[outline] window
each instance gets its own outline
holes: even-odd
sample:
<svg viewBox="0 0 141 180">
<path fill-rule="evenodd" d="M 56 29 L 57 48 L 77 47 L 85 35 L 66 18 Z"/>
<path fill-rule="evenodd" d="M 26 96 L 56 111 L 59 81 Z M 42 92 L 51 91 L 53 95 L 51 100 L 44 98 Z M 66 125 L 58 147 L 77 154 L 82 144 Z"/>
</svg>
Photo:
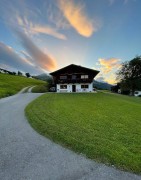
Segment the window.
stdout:
<svg viewBox="0 0 141 180">
<path fill-rule="evenodd" d="M 67 85 L 60 85 L 60 89 L 67 89 Z"/>
<path fill-rule="evenodd" d="M 61 81 L 62 80 L 67 79 L 67 76 L 60 76 Z"/>
<path fill-rule="evenodd" d="M 81 79 L 88 79 L 88 75 L 81 75 Z"/>
<path fill-rule="evenodd" d="M 81 85 L 81 89 L 87 89 L 88 87 L 88 85 Z"/>
<path fill-rule="evenodd" d="M 76 79 L 76 75 L 72 75 L 72 80 L 75 80 Z"/>
</svg>

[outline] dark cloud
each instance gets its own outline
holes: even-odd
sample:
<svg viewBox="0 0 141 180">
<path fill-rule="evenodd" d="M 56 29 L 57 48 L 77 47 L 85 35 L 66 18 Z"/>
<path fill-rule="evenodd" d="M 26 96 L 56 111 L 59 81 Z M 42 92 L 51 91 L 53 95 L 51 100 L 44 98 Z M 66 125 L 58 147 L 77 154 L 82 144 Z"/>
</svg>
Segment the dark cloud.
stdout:
<svg viewBox="0 0 141 180">
<path fill-rule="evenodd" d="M 14 57 L 12 63 L 9 59 L 9 52 L 12 53 L 6 49 L 8 51 L 5 51 L 4 55 L 0 55 L 0 56 L 4 57 L 5 61 L 0 60 L 1 65 L 2 64 L 10 64 L 11 67 L 16 67 L 22 69 L 31 69 L 32 67 L 32 71 L 36 72 L 36 70 L 41 71 L 51 71 L 56 69 L 56 63 L 54 59 L 48 54 L 44 53 L 31 39 L 30 37 L 34 38 L 34 34 L 46 33 L 47 35 L 47 29 L 53 36 L 57 36 L 59 38 L 63 38 L 62 34 L 59 34 L 56 28 L 50 27 L 52 28 L 46 28 L 48 27 L 44 25 L 43 27 L 39 24 L 42 24 L 41 20 L 45 21 L 44 20 L 43 16 L 42 18 L 40 17 L 42 14 L 37 7 L 33 5 L 33 7 L 29 9 L 29 4 L 24 1 L 20 0 L 14 0 L 10 1 L 6 0 L 4 3 L 4 1 L 0 2 L 0 21 L 2 17 L 2 19 L 10 30 L 11 30 L 12 34 L 14 33 L 19 38 L 20 42 L 19 44 L 23 46 L 24 51 L 22 51 L 18 54 L 14 52 L 12 52 L 16 54 L 12 54 L 12 57 Z M 39 23 L 37 27 L 36 23 L 36 19 L 38 23 Z"/>
<path fill-rule="evenodd" d="M 46 54 L 38 48 L 28 36 L 24 33 L 20 31 L 16 31 L 16 33 L 18 36 L 22 45 L 28 53 L 33 60 L 36 65 L 45 70 L 50 71 L 55 69 L 56 68 L 56 64 L 55 60 L 48 55 Z"/>
<path fill-rule="evenodd" d="M 30 61 L 27 61 L 29 60 L 21 57 L 10 47 L 1 42 L 0 43 L 0 65 L 4 67 L 4 66 L 8 67 L 8 69 L 10 68 L 16 70 L 16 69 L 21 71 L 28 72 L 35 74 L 41 73 L 42 72 L 41 69 L 35 67 L 34 64 L 30 63 Z"/>
</svg>

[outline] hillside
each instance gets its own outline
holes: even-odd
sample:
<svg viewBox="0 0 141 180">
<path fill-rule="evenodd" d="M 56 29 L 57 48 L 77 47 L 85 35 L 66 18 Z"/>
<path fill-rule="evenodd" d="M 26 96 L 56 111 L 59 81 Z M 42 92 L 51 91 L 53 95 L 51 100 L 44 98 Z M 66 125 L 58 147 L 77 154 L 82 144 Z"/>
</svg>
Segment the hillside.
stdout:
<svg viewBox="0 0 141 180">
<path fill-rule="evenodd" d="M 41 74 L 37 76 L 34 77 L 38 79 L 40 80 L 47 81 L 48 81 L 52 80 L 52 76 L 48 75 L 50 74 L 42 73 L 44 74 Z"/>
<path fill-rule="evenodd" d="M 112 85 L 105 82 L 101 82 L 94 80 L 93 82 L 93 86 L 97 88 L 98 89 L 107 90 L 111 90 Z"/>
<path fill-rule="evenodd" d="M 45 84 L 45 82 L 40 80 L 33 79 L 21 76 L 10 75 L 6 74 L 0 74 L 0 98 L 8 96 L 15 94 L 23 88 L 29 86 L 36 85 Z"/>
</svg>

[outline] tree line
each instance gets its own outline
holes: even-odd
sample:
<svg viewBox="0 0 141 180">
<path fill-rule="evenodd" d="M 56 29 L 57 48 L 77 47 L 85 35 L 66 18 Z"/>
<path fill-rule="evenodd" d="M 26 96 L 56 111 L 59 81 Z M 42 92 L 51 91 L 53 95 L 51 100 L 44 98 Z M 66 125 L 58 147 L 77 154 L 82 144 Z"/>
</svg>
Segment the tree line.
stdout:
<svg viewBox="0 0 141 180">
<path fill-rule="evenodd" d="M 129 61 L 122 63 L 121 67 L 117 73 L 116 74 L 116 78 L 118 82 L 117 85 L 112 87 L 111 90 L 115 92 L 118 92 L 119 88 L 122 94 L 129 94 L 134 95 L 134 92 L 137 91 L 141 90 L 141 56 L 136 56 L 136 57 Z"/>
<path fill-rule="evenodd" d="M 23 76 L 23 73 L 19 71 L 16 73 L 17 72 L 13 72 L 0 68 L 0 73 L 3 73 L 13 75 Z M 29 77 L 27 78 L 31 77 L 30 73 L 26 72 L 28 73 L 25 73 L 26 77 Z"/>
</svg>

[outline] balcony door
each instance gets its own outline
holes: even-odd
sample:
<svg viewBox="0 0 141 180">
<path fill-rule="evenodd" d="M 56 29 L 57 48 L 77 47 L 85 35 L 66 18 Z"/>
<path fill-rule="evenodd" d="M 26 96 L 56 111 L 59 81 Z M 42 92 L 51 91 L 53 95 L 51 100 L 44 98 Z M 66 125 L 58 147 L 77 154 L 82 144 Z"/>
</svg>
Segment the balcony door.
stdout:
<svg viewBox="0 0 141 180">
<path fill-rule="evenodd" d="M 76 92 L 76 85 L 72 85 L 72 92 Z"/>
</svg>

